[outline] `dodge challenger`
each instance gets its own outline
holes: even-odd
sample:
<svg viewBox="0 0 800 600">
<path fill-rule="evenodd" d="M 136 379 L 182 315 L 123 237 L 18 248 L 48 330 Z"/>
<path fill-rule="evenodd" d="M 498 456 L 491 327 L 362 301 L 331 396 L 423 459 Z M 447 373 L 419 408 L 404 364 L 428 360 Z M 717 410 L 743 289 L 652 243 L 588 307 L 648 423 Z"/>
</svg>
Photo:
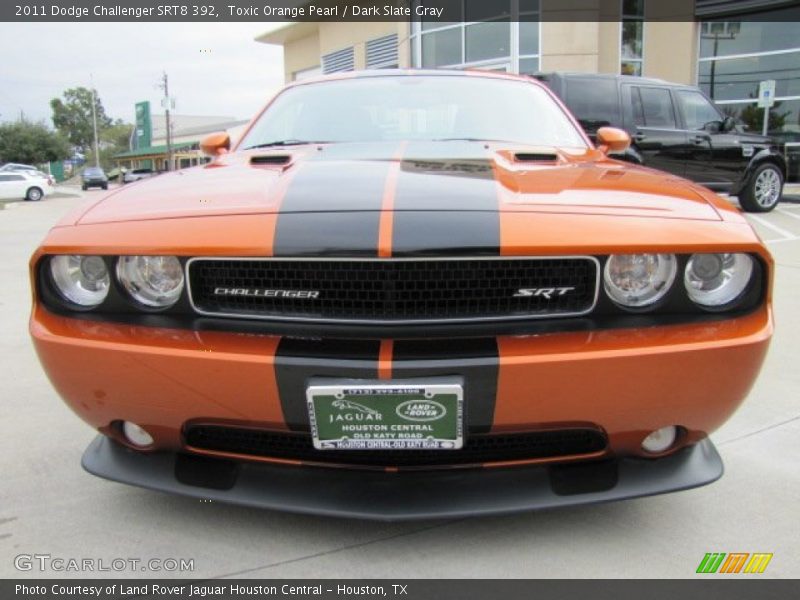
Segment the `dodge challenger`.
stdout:
<svg viewBox="0 0 800 600">
<path fill-rule="evenodd" d="M 711 191 L 675 176 L 608 158 L 631 142 L 624 130 L 601 128 L 594 146 L 556 96 L 532 79 L 496 73 L 403 70 L 353 73 L 292 84 L 275 96 L 234 144 L 223 132 L 201 142 L 211 162 L 124 187 L 66 216 L 50 231 L 29 262 L 34 300 L 29 328 L 39 357 L 55 389 L 76 414 L 99 433 L 83 454 L 84 469 L 109 480 L 197 498 L 306 513 L 380 519 L 403 519 L 498 513 L 610 501 L 694 488 L 719 479 L 724 466 L 709 437 L 744 401 L 760 370 L 774 328 L 771 309 L 772 257 L 739 212 Z"/>
</svg>

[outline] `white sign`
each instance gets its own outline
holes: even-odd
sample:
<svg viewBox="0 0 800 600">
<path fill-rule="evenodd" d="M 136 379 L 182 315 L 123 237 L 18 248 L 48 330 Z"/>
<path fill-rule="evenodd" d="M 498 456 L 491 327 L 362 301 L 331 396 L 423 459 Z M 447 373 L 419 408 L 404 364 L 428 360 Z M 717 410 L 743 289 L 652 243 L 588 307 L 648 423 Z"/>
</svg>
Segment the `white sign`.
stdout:
<svg viewBox="0 0 800 600">
<path fill-rule="evenodd" d="M 762 108 L 768 108 L 774 106 L 775 87 L 776 83 L 775 80 L 766 80 L 760 82 L 759 86 L 758 101 L 758 106 Z"/>
</svg>

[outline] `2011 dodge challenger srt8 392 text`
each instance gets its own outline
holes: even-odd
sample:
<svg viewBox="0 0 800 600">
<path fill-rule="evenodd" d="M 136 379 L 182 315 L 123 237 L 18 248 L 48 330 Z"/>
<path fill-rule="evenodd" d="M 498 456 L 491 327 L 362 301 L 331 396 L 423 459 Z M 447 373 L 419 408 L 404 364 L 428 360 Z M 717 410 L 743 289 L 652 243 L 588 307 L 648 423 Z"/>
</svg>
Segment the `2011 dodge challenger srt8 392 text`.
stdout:
<svg viewBox="0 0 800 600">
<path fill-rule="evenodd" d="M 485 514 L 623 499 L 697 487 L 720 477 L 723 463 L 707 436 L 735 412 L 758 375 L 772 332 L 770 255 L 738 211 L 714 194 L 684 179 L 607 158 L 630 142 L 625 131 L 601 128 L 596 149 L 557 99 L 534 80 L 502 74 L 381 70 L 292 84 L 273 99 L 232 149 L 227 134 L 214 134 L 202 143 L 213 159 L 208 165 L 138 182 L 68 216 L 53 228 L 31 260 L 34 300 L 30 329 L 39 357 L 55 388 L 78 415 L 100 433 L 82 458 L 85 470 L 111 480 L 200 498 L 309 513 L 389 519 Z"/>
</svg>

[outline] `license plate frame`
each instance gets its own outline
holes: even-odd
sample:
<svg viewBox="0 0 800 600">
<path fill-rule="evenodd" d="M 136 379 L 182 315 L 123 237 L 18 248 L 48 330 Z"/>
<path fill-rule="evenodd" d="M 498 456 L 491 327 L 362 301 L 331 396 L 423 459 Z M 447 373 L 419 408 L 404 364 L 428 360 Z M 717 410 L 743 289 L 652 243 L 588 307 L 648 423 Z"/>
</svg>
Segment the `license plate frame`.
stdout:
<svg viewBox="0 0 800 600">
<path fill-rule="evenodd" d="M 464 405 L 463 382 L 460 378 L 433 378 L 424 380 L 321 380 L 309 382 L 306 391 L 307 407 L 314 449 L 321 450 L 387 450 L 393 451 L 424 450 L 446 451 L 462 449 L 464 442 Z"/>
</svg>

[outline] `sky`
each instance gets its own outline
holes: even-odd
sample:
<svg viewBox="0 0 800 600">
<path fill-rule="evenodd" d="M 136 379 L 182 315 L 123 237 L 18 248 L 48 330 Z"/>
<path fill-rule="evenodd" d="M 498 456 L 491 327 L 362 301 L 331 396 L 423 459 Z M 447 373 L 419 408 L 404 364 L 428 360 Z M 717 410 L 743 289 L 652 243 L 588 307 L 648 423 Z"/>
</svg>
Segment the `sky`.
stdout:
<svg viewBox="0 0 800 600">
<path fill-rule="evenodd" d="M 109 117 L 133 123 L 135 102 L 150 100 L 153 114 L 162 113 L 160 100 L 163 93 L 157 86 L 164 71 L 169 75 L 170 95 L 175 98 L 177 114 L 230 116 L 239 119 L 249 119 L 284 84 L 282 47 L 255 42 L 254 36 L 277 27 L 275 23 L 0 23 L 0 121 L 16 120 L 22 111 L 28 120 L 45 120 L 52 128 L 50 100 L 61 95 L 66 88 L 81 86 L 90 87 L 90 76 Z"/>
</svg>

